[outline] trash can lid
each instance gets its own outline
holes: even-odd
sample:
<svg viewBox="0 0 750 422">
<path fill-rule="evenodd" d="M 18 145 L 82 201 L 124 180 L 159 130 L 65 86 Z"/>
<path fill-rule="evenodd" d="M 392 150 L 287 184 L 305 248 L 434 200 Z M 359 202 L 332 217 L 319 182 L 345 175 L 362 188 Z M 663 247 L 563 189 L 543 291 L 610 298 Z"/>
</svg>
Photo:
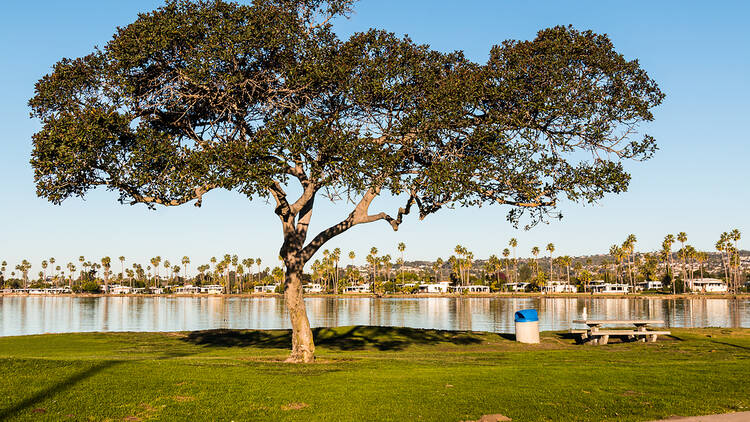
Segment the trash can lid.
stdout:
<svg viewBox="0 0 750 422">
<path fill-rule="evenodd" d="M 538 315 L 537 310 L 531 309 L 527 309 L 525 310 L 520 310 L 515 313 L 515 322 L 531 322 L 538 321 Z"/>
</svg>

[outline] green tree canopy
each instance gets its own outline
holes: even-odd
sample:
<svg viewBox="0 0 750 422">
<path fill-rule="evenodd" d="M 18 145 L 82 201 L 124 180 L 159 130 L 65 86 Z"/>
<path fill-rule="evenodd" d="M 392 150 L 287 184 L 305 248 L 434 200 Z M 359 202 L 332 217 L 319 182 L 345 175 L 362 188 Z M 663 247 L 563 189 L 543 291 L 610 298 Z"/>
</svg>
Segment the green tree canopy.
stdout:
<svg viewBox="0 0 750 422">
<path fill-rule="evenodd" d="M 326 241 L 358 224 L 385 220 L 396 230 L 406 214 L 416 207 L 421 219 L 445 207 L 507 204 L 509 220 L 517 224 L 525 214 L 529 226 L 550 215 L 562 199 L 590 202 L 627 189 L 630 177 L 621 161 L 648 159 L 656 149 L 654 138 L 638 133 L 640 123 L 654 119 L 651 111 L 664 97 L 636 60 L 630 61 L 615 51 L 609 37 L 568 27 L 545 28 L 532 41 L 506 41 L 492 48 L 487 63 L 473 63 L 460 52 L 440 52 L 385 31 L 371 29 L 342 40 L 333 33 L 331 19 L 348 13 L 352 0 L 258 0 L 247 6 L 219 1 L 171 1 L 117 31 L 111 40 L 86 57 L 58 61 L 51 73 L 38 81 L 30 106 L 43 127 L 34 135 L 32 159 L 38 194 L 56 204 L 101 185 L 118 193 L 122 203 L 174 206 L 192 202 L 199 207 L 207 193 L 215 189 L 234 190 L 250 198 L 273 198 L 285 238 L 280 253 L 287 269 L 287 292 L 291 310 L 298 305 L 304 310 L 299 279 L 302 267 Z M 308 239 L 308 228 L 316 196 L 355 202 L 349 216 Z M 385 193 L 405 198 L 404 207 L 388 212 L 369 212 L 372 199 Z M 298 336 L 310 324 L 295 324 L 305 313 L 293 311 L 294 350 L 307 341 Z M 301 185 L 302 194 L 296 199 L 286 196 L 291 182 Z M 311 356 L 311 336 L 305 353 Z"/>
</svg>

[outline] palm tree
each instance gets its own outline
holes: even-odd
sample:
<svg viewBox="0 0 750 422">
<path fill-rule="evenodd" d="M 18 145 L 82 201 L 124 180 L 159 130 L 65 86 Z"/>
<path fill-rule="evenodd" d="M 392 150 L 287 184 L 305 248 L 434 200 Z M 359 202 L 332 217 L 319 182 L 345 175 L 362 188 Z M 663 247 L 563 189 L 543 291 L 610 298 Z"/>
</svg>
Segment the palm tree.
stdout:
<svg viewBox="0 0 750 422">
<path fill-rule="evenodd" d="M 86 261 L 82 264 L 83 267 L 83 271 L 86 275 L 87 273 L 87 280 L 89 276 L 89 270 L 88 270 L 91 266 L 91 262 L 87 261 Z"/>
<path fill-rule="evenodd" d="M 510 275 L 509 274 L 509 264 L 508 266 L 510 251 L 508 248 L 504 248 L 502 252 L 503 258 L 504 256 L 505 270 L 506 276 Z"/>
<path fill-rule="evenodd" d="M 191 261 L 189 257 L 187 256 L 183 256 L 181 263 L 183 264 L 184 268 L 183 272 L 185 281 L 187 280 L 187 273 L 188 265 L 189 265 Z"/>
<path fill-rule="evenodd" d="M 738 229 L 734 229 L 729 233 L 728 238 L 734 242 L 734 249 L 736 254 L 736 258 L 737 264 L 735 267 L 734 287 L 733 290 L 735 293 L 740 286 L 740 276 L 739 269 L 740 271 L 739 248 L 738 243 L 741 238 L 741 233 Z"/>
<path fill-rule="evenodd" d="M 672 267 L 671 263 L 672 255 L 671 249 L 675 241 L 674 235 L 670 234 L 665 236 L 662 247 L 664 252 L 666 256 L 666 260 L 668 267 L 668 272 L 672 285 L 674 295 L 676 292 L 676 285 L 672 271 Z"/>
<path fill-rule="evenodd" d="M 124 279 L 125 276 L 124 264 L 126 259 L 124 256 L 123 256 L 119 256 L 119 258 L 118 258 L 121 263 L 121 274 Z"/>
<path fill-rule="evenodd" d="M 238 255 L 234 254 L 236 255 L 232 255 L 231 260 L 231 264 L 234 270 L 235 276 L 235 280 L 237 280 L 237 268 L 239 264 L 239 260 Z M 228 276 L 229 278 L 229 273 Z M 239 287 L 241 286 L 236 286 Z"/>
<path fill-rule="evenodd" d="M 348 256 L 351 262 L 351 266 L 354 267 L 355 267 L 354 262 L 356 255 L 354 251 L 349 251 Z M 348 282 L 350 285 L 352 282 L 352 273 L 349 273 Z"/>
<path fill-rule="evenodd" d="M 538 253 L 539 255 L 540 251 L 539 247 L 535 246 L 534 246 L 531 251 L 531 252 L 534 257 L 534 265 L 537 279 L 538 279 L 539 273 L 539 271 L 537 261 Z"/>
<path fill-rule="evenodd" d="M 567 285 L 570 285 L 570 267 L 572 263 L 572 258 L 567 255 L 563 257 L 563 263 L 566 268 L 567 280 Z"/>
<path fill-rule="evenodd" d="M 54 278 L 55 282 L 56 284 L 57 282 L 57 274 L 59 270 L 59 267 L 55 267 L 55 265 L 54 265 L 56 261 L 54 257 L 50 257 L 49 260 L 50 267 L 54 270 L 55 270 L 53 278 Z"/>
<path fill-rule="evenodd" d="M 390 273 L 392 266 L 391 258 L 390 254 L 386 254 L 381 258 L 380 262 L 382 263 L 384 270 L 386 274 L 386 283 L 390 283 Z"/>
<path fill-rule="evenodd" d="M 84 256 L 79 256 L 79 263 L 81 267 L 80 271 L 81 271 L 79 280 L 82 280 L 83 276 L 83 271 L 85 267 L 83 264 L 84 264 L 85 260 Z"/>
<path fill-rule="evenodd" d="M 46 283 L 46 270 L 48 266 L 48 262 L 45 260 L 44 259 L 41 263 L 42 271 L 42 276 L 39 277 L 42 278 Z"/>
<path fill-rule="evenodd" d="M 376 269 L 376 265 L 378 261 L 377 256 L 378 250 L 376 247 L 372 247 L 370 251 L 370 253 L 368 257 L 368 262 L 370 265 L 372 270 L 373 276 L 373 283 L 371 289 L 373 293 L 375 292 L 374 288 L 376 279 L 377 277 Z"/>
<path fill-rule="evenodd" d="M 437 263 L 440 278 L 437 280 L 435 280 L 439 282 L 442 278 L 442 271 L 444 263 L 443 259 L 440 257 L 438 257 L 436 261 L 436 265 Z"/>
<path fill-rule="evenodd" d="M 111 265 L 111 261 L 110 257 L 106 256 L 105 257 L 101 259 L 102 266 L 104 269 L 105 293 L 109 293 L 109 289 L 108 288 L 110 272 Z"/>
<path fill-rule="evenodd" d="M 404 265 L 405 259 L 404 254 L 406 246 L 404 242 L 399 242 L 397 247 L 399 252 L 401 253 L 401 257 L 400 261 L 401 263 L 400 267 L 401 277 L 401 281 L 403 284 L 404 280 L 404 274 L 403 276 Z"/>
<path fill-rule="evenodd" d="M 28 273 L 31 268 L 31 266 L 30 262 L 25 259 L 23 259 L 21 265 L 16 267 L 22 272 L 24 284 L 24 289 L 28 289 Z"/>
<path fill-rule="evenodd" d="M 619 280 L 619 264 L 622 253 L 621 248 L 615 244 L 610 247 L 609 251 L 609 255 L 612 256 L 615 267 L 614 272 L 615 282 L 617 283 Z"/>
<path fill-rule="evenodd" d="M 630 233 L 623 244 L 622 249 L 627 252 L 627 258 L 629 270 L 631 288 L 635 286 L 633 270 L 632 266 L 634 261 L 634 247 L 637 240 L 636 236 Z"/>
<path fill-rule="evenodd" d="M 157 257 L 152 258 L 150 262 L 151 262 L 152 266 L 154 269 L 154 277 L 159 280 L 159 270 L 162 259 L 160 256 L 155 256 Z M 156 282 L 153 283 L 156 284 Z"/>
<path fill-rule="evenodd" d="M 72 262 L 68 262 L 67 265 L 69 277 L 69 282 L 71 285 L 72 288 L 73 286 L 73 275 L 76 269 L 76 267 Z"/>
<path fill-rule="evenodd" d="M 255 260 L 251 258 L 246 258 L 242 260 L 242 265 L 248 269 L 248 283 L 252 277 L 252 267 L 254 264 Z M 241 290 L 243 290 L 242 287 Z"/>
<path fill-rule="evenodd" d="M 256 260 L 255 260 L 258 270 L 258 279 L 260 283 L 261 267 L 261 262 L 262 264 L 261 258 L 256 258 Z"/>
<path fill-rule="evenodd" d="M 683 283 L 684 284 L 687 277 L 686 270 L 686 256 L 685 243 L 687 240 L 687 236 L 685 232 L 679 232 L 676 238 L 681 244 L 681 249 L 679 254 L 682 259 L 682 263 Z"/>
<path fill-rule="evenodd" d="M 341 249 L 337 247 L 333 251 L 331 258 L 334 268 L 334 293 L 337 293 L 339 288 L 339 264 L 341 257 Z"/>
<path fill-rule="evenodd" d="M 551 282 L 553 278 L 552 274 L 553 272 L 553 260 L 552 255 L 555 250 L 555 247 L 553 243 L 549 243 L 546 247 L 546 250 L 549 252 L 550 256 L 550 271 L 549 278 Z"/>
<path fill-rule="evenodd" d="M 720 235 L 720 239 L 716 242 L 715 246 L 716 250 L 720 252 L 720 257 L 725 274 L 725 279 L 728 285 L 729 283 L 728 272 L 726 263 L 724 259 L 724 253 L 726 249 L 725 246 L 727 242 L 728 233 L 725 232 Z"/>
<path fill-rule="evenodd" d="M 509 242 L 509 247 L 510 245 L 513 249 L 513 255 L 514 271 L 510 281 L 512 282 L 516 279 L 517 271 L 517 265 L 516 248 L 518 244 L 518 243 L 516 238 L 511 238 Z"/>
<path fill-rule="evenodd" d="M 171 279 L 172 277 L 170 273 L 169 275 L 169 270 L 173 267 L 168 259 L 165 259 L 164 264 L 163 264 L 165 269 L 167 272 L 166 276 L 168 277 L 168 283 L 171 283 Z M 159 286 L 161 286 L 161 280 L 159 280 Z M 157 287 L 156 285 L 153 287 Z"/>
</svg>

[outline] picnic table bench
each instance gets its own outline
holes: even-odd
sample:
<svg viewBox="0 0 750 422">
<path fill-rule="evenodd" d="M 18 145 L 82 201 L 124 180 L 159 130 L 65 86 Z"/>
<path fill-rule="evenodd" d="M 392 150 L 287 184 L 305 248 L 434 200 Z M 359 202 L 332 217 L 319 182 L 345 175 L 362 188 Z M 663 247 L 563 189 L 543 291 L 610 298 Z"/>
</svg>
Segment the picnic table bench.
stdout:
<svg viewBox="0 0 750 422">
<path fill-rule="evenodd" d="M 571 329 L 570 332 L 578 335 L 580 341 L 595 345 L 600 344 L 607 344 L 610 336 L 616 336 L 625 337 L 629 340 L 647 342 L 656 342 L 658 335 L 670 335 L 671 331 L 653 331 L 646 329 L 649 324 L 663 324 L 664 320 L 586 320 L 573 320 L 572 322 L 578 324 L 584 324 L 588 325 L 588 329 Z M 635 326 L 635 330 L 619 329 L 602 329 L 602 325 L 631 325 Z"/>
</svg>

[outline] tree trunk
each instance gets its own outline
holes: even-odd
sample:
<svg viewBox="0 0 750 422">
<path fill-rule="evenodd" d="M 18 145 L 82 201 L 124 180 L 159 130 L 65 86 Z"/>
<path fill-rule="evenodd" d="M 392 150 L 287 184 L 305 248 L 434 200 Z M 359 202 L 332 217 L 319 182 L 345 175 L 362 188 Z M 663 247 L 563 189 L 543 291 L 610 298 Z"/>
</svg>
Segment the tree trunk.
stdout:
<svg viewBox="0 0 750 422">
<path fill-rule="evenodd" d="M 315 348 L 312 333 L 307 315 L 302 292 L 302 263 L 296 262 L 294 264 L 288 263 L 287 268 L 285 284 L 285 298 L 292 328 L 292 350 L 287 362 L 298 363 L 309 363 L 314 361 L 314 352 Z"/>
</svg>

